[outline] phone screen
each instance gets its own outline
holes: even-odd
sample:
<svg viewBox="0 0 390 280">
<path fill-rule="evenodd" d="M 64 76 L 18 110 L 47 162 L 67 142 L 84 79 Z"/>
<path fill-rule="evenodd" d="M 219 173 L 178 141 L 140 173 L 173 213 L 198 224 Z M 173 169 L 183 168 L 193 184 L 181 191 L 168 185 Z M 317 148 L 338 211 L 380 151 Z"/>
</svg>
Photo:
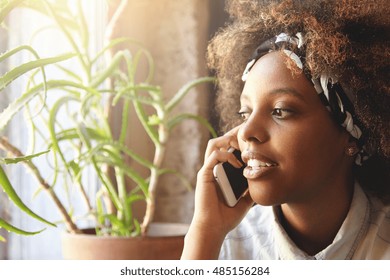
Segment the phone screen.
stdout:
<svg viewBox="0 0 390 280">
<path fill-rule="evenodd" d="M 247 190 L 248 186 L 248 182 L 246 178 L 243 175 L 243 171 L 245 167 L 245 165 L 244 165 L 240 168 L 236 168 L 232 166 L 232 165 L 226 162 L 222 164 L 222 165 L 225 171 L 227 177 L 232 187 L 233 192 L 237 200 L 238 199 L 239 199 L 243 193 Z M 244 163 L 241 158 L 241 154 L 240 151 L 236 150 L 232 152 L 243 165 Z"/>
</svg>

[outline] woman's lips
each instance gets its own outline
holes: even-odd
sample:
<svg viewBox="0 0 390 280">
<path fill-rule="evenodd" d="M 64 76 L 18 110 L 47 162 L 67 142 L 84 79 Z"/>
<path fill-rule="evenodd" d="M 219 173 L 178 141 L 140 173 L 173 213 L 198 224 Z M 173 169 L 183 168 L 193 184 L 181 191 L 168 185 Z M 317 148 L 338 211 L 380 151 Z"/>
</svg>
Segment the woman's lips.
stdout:
<svg viewBox="0 0 390 280">
<path fill-rule="evenodd" d="M 275 165 L 273 166 L 266 166 L 252 167 L 248 166 L 244 169 L 243 174 L 247 179 L 256 179 L 264 176 L 275 169 L 276 166 Z"/>
<path fill-rule="evenodd" d="M 244 170 L 243 175 L 248 179 L 256 179 L 261 177 L 264 176 L 270 172 L 272 172 L 278 165 L 278 164 L 266 157 L 256 152 L 246 150 L 242 155 L 244 162 L 246 162 L 247 166 Z"/>
</svg>

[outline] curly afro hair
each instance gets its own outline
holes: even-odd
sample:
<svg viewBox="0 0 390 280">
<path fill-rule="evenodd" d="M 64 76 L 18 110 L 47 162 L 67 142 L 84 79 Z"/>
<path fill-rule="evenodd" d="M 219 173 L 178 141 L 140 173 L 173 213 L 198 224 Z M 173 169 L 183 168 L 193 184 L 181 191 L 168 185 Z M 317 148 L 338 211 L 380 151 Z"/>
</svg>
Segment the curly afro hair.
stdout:
<svg viewBox="0 0 390 280">
<path fill-rule="evenodd" d="M 390 145 L 389 141 L 390 131 L 389 52 L 390 24 L 390 6 L 387 0 L 240 0 L 227 1 L 227 10 L 232 20 L 213 37 L 208 48 L 208 62 L 210 69 L 215 70 L 219 83 L 216 105 L 220 120 L 220 130 L 225 131 L 240 122 L 237 113 L 240 105 L 239 98 L 244 84 L 240 79 L 249 57 L 260 43 L 282 32 L 290 34 L 304 33 L 306 41 L 306 66 L 315 78 L 325 72 L 336 76 L 344 89 L 353 94 L 355 112 L 365 134 L 366 144 L 374 154 L 375 163 L 381 162 L 380 166 L 376 165 L 362 175 L 361 182 L 369 181 L 370 186 L 378 182 L 387 193 L 389 186 L 383 186 L 389 182 L 389 175 L 383 180 L 383 174 L 389 173 Z M 380 172 L 382 176 L 373 175 L 373 171 Z"/>
</svg>

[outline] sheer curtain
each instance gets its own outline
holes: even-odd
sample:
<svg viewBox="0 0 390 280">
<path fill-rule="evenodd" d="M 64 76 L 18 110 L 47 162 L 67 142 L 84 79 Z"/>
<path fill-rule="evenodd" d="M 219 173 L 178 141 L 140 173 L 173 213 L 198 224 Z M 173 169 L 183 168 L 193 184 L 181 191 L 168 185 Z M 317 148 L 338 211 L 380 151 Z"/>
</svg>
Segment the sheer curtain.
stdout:
<svg viewBox="0 0 390 280">
<path fill-rule="evenodd" d="M 37 34 L 37 31 L 48 25 L 48 20 L 42 15 L 27 9 L 15 9 L 9 16 L 7 25 L 9 29 L 6 38 L 5 33 L 1 33 L 1 51 L 23 44 L 31 44 L 41 57 L 47 57 L 69 52 L 62 36 L 59 31 L 53 28 L 47 28 Z M 31 237 L 17 235 L 12 233 L 6 234 L 7 242 L 0 245 L 0 258 L 5 259 L 62 259 L 60 236 L 64 229 L 60 222 L 57 228 L 48 228 L 40 234 Z M 22 165 L 7 166 L 7 169 L 10 179 L 23 201 L 37 213 L 51 222 L 58 222 L 61 218 L 53 203 L 44 191 L 37 192 L 37 182 Z M 106 2 L 102 0 L 84 0 L 83 2 L 92 38 L 91 52 L 96 52 L 103 46 L 104 30 L 106 19 Z M 10 216 L 12 224 L 26 230 L 40 230 L 47 226 L 32 219 L 11 205 L 3 195 L 0 199 L 0 211 Z M 28 149 L 29 129 L 23 119 L 23 112 L 19 112 L 8 127 L 7 136 L 12 143 L 26 153 Z M 10 96 L 10 100 L 17 98 L 23 91 L 23 85 L 26 81 L 26 77 L 21 77 L 13 83 L 7 90 L 7 94 L 2 94 L 0 101 L 0 111 L 8 101 L 4 96 Z M 45 166 L 46 162 L 44 158 L 38 158 L 33 160 L 41 169 L 42 174 L 49 178 L 52 171 L 50 166 Z M 29 53 L 22 53 L 8 61 L 9 66 L 19 65 L 29 60 Z M 97 179 L 91 175 L 85 185 L 88 185 L 88 192 L 94 193 L 97 188 Z M 49 79 L 57 76 L 56 69 L 50 68 L 46 73 Z M 47 148 L 41 139 L 36 145 L 37 149 L 42 151 Z M 76 209 L 83 206 L 76 200 Z M 67 118 L 60 121 L 66 126 Z M 65 200 L 65 193 L 60 193 L 61 198 Z M 50 94 L 48 98 L 50 103 Z"/>
</svg>

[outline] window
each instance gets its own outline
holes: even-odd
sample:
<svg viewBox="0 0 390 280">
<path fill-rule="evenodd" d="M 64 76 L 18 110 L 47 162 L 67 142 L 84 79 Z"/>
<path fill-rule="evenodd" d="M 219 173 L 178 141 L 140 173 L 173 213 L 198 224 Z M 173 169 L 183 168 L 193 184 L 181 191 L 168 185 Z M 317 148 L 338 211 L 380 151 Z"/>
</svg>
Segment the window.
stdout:
<svg viewBox="0 0 390 280">
<path fill-rule="evenodd" d="M 24 236 L 13 234 L 8 234 L 6 243 L 0 245 L 0 258 L 7 259 L 62 259 L 60 238 L 63 227 L 60 223 L 58 228 L 51 228 L 31 218 L 17 209 L 2 195 L 0 199 L 0 209 L 2 216 L 7 215 L 12 217 L 12 224 L 23 229 L 35 231 L 48 227 L 44 232 L 34 236 Z M 69 52 L 64 39 L 58 30 L 52 27 L 46 17 L 29 9 L 19 8 L 12 11 L 8 17 L 7 25 L 10 31 L 6 34 L 2 29 L 1 37 L 2 51 L 23 44 L 31 44 L 41 57 L 49 57 Z M 50 221 L 57 222 L 61 220 L 58 211 L 44 190 L 37 193 L 37 182 L 21 164 L 6 167 L 11 181 L 24 202 L 40 215 Z M 105 0 L 89 0 L 83 2 L 92 38 L 91 42 L 90 51 L 95 53 L 101 48 L 104 34 L 106 4 Z M 8 126 L 6 133 L 10 141 L 23 152 L 28 154 L 30 133 L 29 128 L 23 119 L 26 112 L 22 110 L 16 115 Z M 1 94 L 0 109 L 4 108 L 6 103 L 18 97 L 24 89 L 24 85 L 27 81 L 27 77 L 20 77 L 7 88 L 7 94 Z M 18 65 L 31 59 L 29 52 L 22 52 L 18 55 L 12 57 L 6 62 L 10 67 Z M 45 166 L 46 161 L 37 157 L 34 161 L 40 167 L 43 174 L 52 174 L 51 166 Z M 88 192 L 95 192 L 97 187 L 96 179 L 92 176 L 88 176 Z M 47 67 L 46 74 L 49 78 L 58 75 L 58 69 Z M 36 146 L 38 151 L 45 149 L 45 143 L 38 136 Z M 83 208 L 82 202 L 76 202 L 75 212 L 79 211 L 77 207 Z M 60 193 L 60 198 L 66 201 L 67 197 L 65 193 Z M 68 1 L 75 6 L 78 1 Z M 67 119 L 63 118 L 63 125 L 66 126 Z M 34 110 L 41 110 L 41 108 L 34 108 L 32 114 L 34 118 Z M 5 100 L 5 96 L 10 96 L 9 100 Z M 70 63 L 67 67 L 73 67 Z M 48 99 L 52 98 L 48 94 Z M 7 72 L 3 69 L 2 73 Z M 40 129 L 48 129 L 44 127 Z"/>
</svg>

